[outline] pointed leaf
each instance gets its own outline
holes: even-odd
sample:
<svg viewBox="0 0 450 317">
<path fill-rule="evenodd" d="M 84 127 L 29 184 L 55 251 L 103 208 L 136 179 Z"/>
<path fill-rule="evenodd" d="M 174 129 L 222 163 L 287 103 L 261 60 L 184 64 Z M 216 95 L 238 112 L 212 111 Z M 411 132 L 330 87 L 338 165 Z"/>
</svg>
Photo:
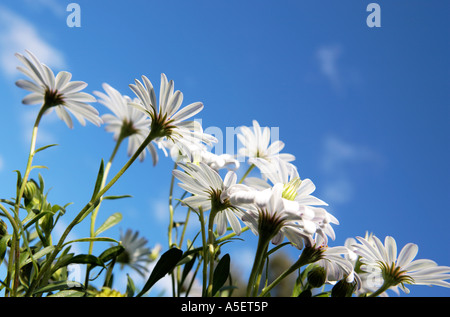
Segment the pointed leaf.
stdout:
<svg viewBox="0 0 450 317">
<path fill-rule="evenodd" d="M 70 264 L 90 264 L 93 266 L 99 266 L 103 267 L 105 266 L 103 262 L 97 257 L 92 255 L 86 254 L 79 254 L 68 259 L 62 263 L 60 263 L 60 267 L 68 266 Z"/>
<path fill-rule="evenodd" d="M 37 252 L 31 257 L 28 257 L 20 262 L 20 267 L 22 267 L 27 264 L 33 262 L 31 261 L 36 260 L 52 252 L 55 248 L 54 246 L 48 246 Z"/>
<path fill-rule="evenodd" d="M 129 195 L 115 195 L 113 196 L 104 196 L 103 199 L 106 200 L 112 200 L 126 198 L 130 198 L 133 196 Z"/>
<path fill-rule="evenodd" d="M 91 200 L 92 200 L 96 197 L 100 190 L 104 175 L 104 162 L 102 158 L 101 162 L 95 185 L 94 188 L 93 194 Z"/>
<path fill-rule="evenodd" d="M 127 274 L 127 286 L 126 291 L 127 297 L 133 297 L 134 295 L 136 290 L 134 282 L 131 277 Z"/>
<path fill-rule="evenodd" d="M 103 252 L 102 253 L 99 257 L 100 260 L 105 263 L 111 260 L 121 254 L 125 249 L 122 245 L 118 245 L 120 246 L 115 246 L 108 249 Z"/>
<path fill-rule="evenodd" d="M 140 297 L 148 291 L 153 285 L 167 274 L 173 270 L 181 258 L 184 253 L 179 249 L 175 248 L 171 248 L 162 255 L 159 260 L 156 264 L 149 278 L 140 293 L 135 297 Z"/>
<path fill-rule="evenodd" d="M 214 269 L 213 281 L 212 296 L 214 296 L 217 291 L 223 286 L 228 278 L 230 270 L 230 258 L 229 254 L 225 254 L 219 262 L 215 270 Z"/>
<path fill-rule="evenodd" d="M 51 145 L 47 145 L 39 148 L 34 151 L 34 155 L 35 154 L 48 148 L 59 145 L 57 144 L 49 144 Z"/>
<path fill-rule="evenodd" d="M 65 243 L 63 246 L 65 246 L 71 243 L 78 242 L 97 242 L 95 241 L 102 242 L 114 242 L 118 244 L 121 244 L 116 240 L 111 238 L 103 237 L 95 237 L 93 238 L 83 238 L 70 241 Z"/>
<path fill-rule="evenodd" d="M 74 289 L 82 290 L 84 287 L 81 283 L 73 281 L 57 281 L 57 282 L 49 284 L 34 291 L 33 294 L 36 294 L 50 292 L 63 290 Z"/>
<path fill-rule="evenodd" d="M 118 223 L 122 220 L 122 214 L 120 213 L 114 213 L 114 214 L 107 218 L 105 222 L 96 230 L 94 235 L 96 236 L 103 232 L 112 227 Z"/>
<path fill-rule="evenodd" d="M 77 290 L 67 289 L 69 290 L 63 290 L 56 293 L 48 296 L 49 297 L 81 297 L 85 296 L 85 292 L 84 292 Z"/>
<path fill-rule="evenodd" d="M 187 256 L 189 259 L 189 260 L 184 267 L 180 283 L 180 285 L 184 285 L 183 284 L 187 276 L 191 270 L 195 262 L 197 257 L 197 253 L 195 253 L 192 257 L 191 255 Z"/>
</svg>

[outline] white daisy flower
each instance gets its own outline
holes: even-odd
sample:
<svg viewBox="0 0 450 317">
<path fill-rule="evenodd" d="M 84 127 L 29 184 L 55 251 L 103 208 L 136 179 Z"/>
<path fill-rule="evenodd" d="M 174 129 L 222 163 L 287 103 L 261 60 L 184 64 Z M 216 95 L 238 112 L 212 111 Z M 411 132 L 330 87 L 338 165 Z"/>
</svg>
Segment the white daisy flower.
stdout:
<svg viewBox="0 0 450 317">
<path fill-rule="evenodd" d="M 176 146 L 172 147 L 170 153 L 174 161 L 178 162 L 185 163 L 189 162 L 197 164 L 201 161 L 213 169 L 217 171 L 224 169 L 235 171 L 240 167 L 240 162 L 235 157 L 231 155 L 226 153 L 222 154 L 216 154 L 208 150 L 207 146 L 199 141 L 197 141 L 195 145 L 192 146 L 190 153 L 190 157 L 182 154 Z"/>
<path fill-rule="evenodd" d="M 270 238 L 273 244 L 277 245 L 281 243 L 285 237 L 299 249 L 303 248 L 305 241 L 307 246 L 312 245 L 312 232 L 316 231 L 311 223 L 303 221 L 304 214 L 299 213 L 299 206 L 297 202 L 286 199 L 282 197 L 284 184 L 278 183 L 272 187 L 261 191 L 253 192 L 249 192 L 247 196 L 252 197 L 254 202 L 253 208 L 248 208 L 244 213 L 242 219 L 249 227 L 255 235 L 263 235 Z"/>
<path fill-rule="evenodd" d="M 168 81 L 166 75 L 162 73 L 161 78 L 159 101 L 159 107 L 157 104 L 156 95 L 152 84 L 146 76 L 142 76 L 143 83 L 136 79 L 134 84 L 129 85 L 138 98 L 140 103 L 132 102 L 130 104 L 148 115 L 151 120 L 151 130 L 155 132 L 158 139 L 154 141 L 161 147 L 166 146 L 170 149 L 176 145 L 182 154 L 190 156 L 191 148 L 199 140 L 207 144 L 211 144 L 217 140 L 214 137 L 204 133 L 200 123 L 196 121 L 185 121 L 198 113 L 204 108 L 202 102 L 194 102 L 182 108 L 183 94 L 179 91 L 174 91 L 174 81 Z"/>
<path fill-rule="evenodd" d="M 148 241 L 143 237 L 139 237 L 139 232 L 137 231 L 133 232 L 131 229 L 127 229 L 126 233 L 124 234 L 120 231 L 120 240 L 125 250 L 117 257 L 117 263 L 120 263 L 121 267 L 128 266 L 135 270 L 139 274 L 144 277 L 147 272 L 148 274 L 148 264 L 154 261 L 152 250 L 146 246 Z"/>
<path fill-rule="evenodd" d="M 397 256 L 397 245 L 393 237 L 387 236 L 383 244 L 375 235 L 367 238 L 357 237 L 360 244 L 353 245 L 355 253 L 360 256 L 361 270 L 377 275 L 382 279 L 383 283 L 378 291 L 372 293 L 372 297 L 378 295 L 384 292 L 388 289 L 392 289 L 397 292 L 400 289 L 409 294 L 409 290 L 405 287 L 405 284 L 420 285 L 435 285 L 445 287 L 450 287 L 450 283 L 445 280 L 450 279 L 450 267 L 446 266 L 438 266 L 433 260 L 423 259 L 414 260 L 418 252 L 418 246 L 410 242 L 404 246 Z"/>
<path fill-rule="evenodd" d="M 241 214 L 240 205 L 247 201 L 236 193 L 250 191 L 248 187 L 242 184 L 236 184 L 237 176 L 233 171 L 229 171 L 223 180 L 217 172 L 204 163 L 194 164 L 189 162 L 185 164 L 181 163 L 177 164 L 185 171 L 174 170 L 173 175 L 180 180 L 179 186 L 194 195 L 183 200 L 184 204 L 196 210 L 201 209 L 203 211 L 214 210 L 215 214 L 209 217 L 214 217 L 214 223 L 217 227 L 217 231 L 219 235 L 223 235 L 227 231 L 227 221 L 235 233 L 239 235 L 241 232 L 241 226 L 238 218 Z"/>
<path fill-rule="evenodd" d="M 38 104 L 42 104 L 42 109 L 43 113 L 48 113 L 55 109 L 58 117 L 66 123 L 69 128 L 73 128 L 73 124 L 69 112 L 84 126 L 86 119 L 99 127 L 103 123 L 97 110 L 93 107 L 87 104 L 97 100 L 91 95 L 80 91 L 87 87 L 87 83 L 80 81 L 70 81 L 72 77 L 71 73 L 65 71 L 61 71 L 55 76 L 52 70 L 46 65 L 40 62 L 34 54 L 29 51 L 26 51 L 30 57 L 28 58 L 18 53 L 14 55 L 24 64 L 25 68 L 20 66 L 16 68 L 31 79 L 31 81 L 22 79 L 15 83 L 19 87 L 32 92 L 24 98 L 22 102 L 27 105 Z"/>
<path fill-rule="evenodd" d="M 355 273 L 354 268 L 354 263 L 348 258 L 352 256 L 352 251 L 346 246 L 329 247 L 326 243 L 322 236 L 318 235 L 315 238 L 315 245 L 314 247 L 321 251 L 320 260 L 314 263 L 314 264 L 324 268 L 326 272 L 326 282 L 333 285 L 344 278 L 347 283 L 355 283 L 355 290 L 358 290 L 361 286 L 361 280 L 358 274 Z"/>
<path fill-rule="evenodd" d="M 263 160 L 258 160 L 256 164 L 261 171 L 267 178 L 267 181 L 261 178 L 251 177 L 245 179 L 244 184 L 260 190 L 269 188 L 275 184 L 280 183 L 284 185 L 283 187 L 282 198 L 297 202 L 299 207 L 299 212 L 302 216 L 302 225 L 306 228 L 310 228 L 311 235 L 318 232 L 325 240 L 325 245 L 327 242 L 327 236 L 334 240 L 335 234 L 332 224 L 339 224 L 338 220 L 324 209 L 316 206 L 328 206 L 328 204 L 320 199 L 312 195 L 316 188 L 313 182 L 309 179 L 301 180 L 298 173 L 297 169 L 293 164 L 280 162 L 270 162 Z"/>
<path fill-rule="evenodd" d="M 95 95 L 100 98 L 98 102 L 102 104 L 112 111 L 113 114 L 105 114 L 101 117 L 106 126 L 105 131 L 112 132 L 115 140 L 128 138 L 128 144 L 127 153 L 129 157 L 138 149 L 148 135 L 150 130 L 150 120 L 145 114 L 129 104 L 131 101 L 130 97 L 123 95 L 117 90 L 105 82 L 102 86 L 106 94 L 98 91 L 94 91 Z M 151 142 L 147 148 L 152 156 L 153 164 L 156 165 L 158 158 L 157 152 L 153 144 Z M 139 158 L 142 161 L 146 158 L 146 152 L 145 150 L 140 153 Z"/>
<path fill-rule="evenodd" d="M 279 152 L 286 146 L 282 141 L 278 140 L 270 144 L 271 138 L 270 133 L 270 129 L 266 127 L 262 129 L 257 121 L 253 119 L 253 130 L 246 126 L 240 127 L 240 132 L 237 136 L 242 143 L 243 147 L 238 150 L 239 155 L 249 158 L 249 163 L 252 164 L 259 159 L 263 159 L 270 162 L 280 160 L 283 162 L 290 162 L 295 160 L 295 155 Z"/>
</svg>

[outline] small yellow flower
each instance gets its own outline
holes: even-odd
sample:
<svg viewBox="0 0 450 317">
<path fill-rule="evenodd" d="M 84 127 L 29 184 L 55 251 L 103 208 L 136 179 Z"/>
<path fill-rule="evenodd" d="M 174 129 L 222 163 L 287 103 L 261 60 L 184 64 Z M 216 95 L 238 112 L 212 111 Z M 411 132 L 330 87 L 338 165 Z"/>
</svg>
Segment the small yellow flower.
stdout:
<svg viewBox="0 0 450 317">
<path fill-rule="evenodd" d="M 115 290 L 111 289 L 108 287 L 103 287 L 101 291 L 97 293 L 94 297 L 126 297 L 125 295 Z"/>
</svg>

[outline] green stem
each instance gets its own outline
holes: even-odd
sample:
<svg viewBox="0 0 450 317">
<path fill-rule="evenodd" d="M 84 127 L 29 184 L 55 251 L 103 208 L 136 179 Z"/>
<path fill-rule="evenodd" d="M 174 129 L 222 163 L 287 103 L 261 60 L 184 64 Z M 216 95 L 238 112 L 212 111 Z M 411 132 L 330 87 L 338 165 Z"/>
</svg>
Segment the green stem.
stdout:
<svg viewBox="0 0 450 317">
<path fill-rule="evenodd" d="M 0 203 L 0 208 L 4 213 L 10 222 L 13 228 L 13 243 L 10 249 L 12 254 L 16 254 L 16 249 L 20 247 L 19 244 L 19 238 L 18 240 L 19 234 L 19 229 L 16 223 L 15 217 L 11 216 L 7 210 L 8 209 L 4 208 Z M 12 273 L 14 261 L 10 260 L 8 264 L 8 284 L 9 282 L 9 274 L 11 274 Z M 12 296 L 16 296 L 16 290 L 12 289 Z M 16 274 L 14 275 L 18 275 L 18 271 L 16 267 Z M 12 259 L 11 255 L 9 259 Z M 5 292 L 7 292 L 7 288 Z"/>
<path fill-rule="evenodd" d="M 43 104 L 37 116 L 33 127 L 31 139 L 30 150 L 25 171 L 24 175 L 21 181 L 20 187 L 16 198 L 14 212 L 14 216 L 16 224 L 20 222 L 19 213 L 20 206 L 20 202 L 23 196 L 24 192 L 28 179 L 30 173 L 32 168 L 32 162 L 35 154 L 35 150 L 37 137 L 38 127 L 41 119 L 47 108 L 45 104 Z M 14 256 L 15 270 L 14 281 L 12 291 L 14 297 L 17 293 L 17 291 L 19 284 L 20 262 L 19 264 L 20 252 L 20 240 L 19 231 L 17 231 L 17 234 L 13 234 L 13 238 L 15 247 L 10 249 L 13 251 L 14 249 Z"/>
<path fill-rule="evenodd" d="M 214 219 L 217 213 L 214 209 L 213 207 L 210 212 L 210 216 L 208 224 L 208 243 L 207 241 L 208 248 L 209 266 L 210 264 L 209 281 L 207 295 L 208 296 L 212 296 L 213 281 L 215 253 L 215 238 L 213 229 L 214 223 Z"/>
<path fill-rule="evenodd" d="M 95 205 L 98 201 L 117 181 L 133 163 L 152 140 L 159 136 L 160 132 L 159 130 L 151 130 L 150 133 L 138 149 L 121 169 L 99 192 L 96 196 L 91 199 L 73 220 L 65 230 L 54 250 L 51 254 L 37 277 L 30 286 L 25 296 L 30 296 L 34 290 L 41 282 L 48 281 L 51 274 L 50 268 L 57 255 L 62 249 L 65 240 L 72 229 Z"/>
<path fill-rule="evenodd" d="M 377 297 L 389 289 L 392 285 L 389 283 L 388 283 L 385 281 L 382 286 L 378 290 L 373 293 L 372 293 L 367 297 Z"/>
<path fill-rule="evenodd" d="M 169 248 L 173 247 L 172 246 L 172 238 L 173 224 L 174 210 L 172 200 L 173 202 L 173 193 L 175 176 L 172 174 L 170 186 L 169 197 L 169 219 L 168 238 Z M 177 164 L 175 161 L 174 165 L 173 170 L 175 170 L 177 166 Z"/>
<path fill-rule="evenodd" d="M 101 185 L 101 189 L 105 186 L 106 180 L 108 176 L 112 163 L 119 148 L 124 138 L 120 136 L 117 141 L 113 151 L 107 164 L 105 167 L 104 173 Z M 95 238 L 95 226 L 96 220 L 101 203 L 100 201 L 99 203 L 92 213 L 91 218 L 90 234 L 91 238 Z M 89 245 L 89 250 L 88 254 L 92 254 L 94 241 L 91 241 Z"/>
<path fill-rule="evenodd" d="M 286 270 L 279 276 L 269 285 L 264 288 L 258 297 L 264 297 L 272 289 L 277 285 L 285 278 L 292 273 L 301 267 L 308 264 L 315 262 L 321 258 L 322 251 L 318 250 L 313 247 L 306 247 L 299 258 L 291 267 Z"/>
<path fill-rule="evenodd" d="M 268 252 L 267 254 L 268 248 L 268 246 L 267 246 L 263 253 L 265 255 L 263 259 L 257 275 L 256 278 L 254 285 L 255 285 L 254 287 L 252 296 L 255 297 L 257 296 L 257 293 L 259 289 L 260 284 L 265 262 L 268 257 Z M 266 274 L 268 273 L 266 269 Z"/>
<path fill-rule="evenodd" d="M 202 208 L 199 208 L 199 217 L 201 229 L 202 244 L 203 254 L 203 267 L 202 274 L 203 272 L 202 285 L 202 293 L 204 298 L 206 294 L 207 284 L 207 269 L 208 265 L 207 263 L 208 259 L 207 254 L 208 254 L 205 229 L 205 223 L 204 216 Z"/>
<path fill-rule="evenodd" d="M 253 163 L 247 170 L 245 174 L 243 176 L 239 182 L 240 185 L 254 168 L 255 166 Z"/>
<path fill-rule="evenodd" d="M 255 258 L 247 286 L 247 297 L 251 296 L 258 291 L 254 290 L 256 282 L 256 279 L 261 269 L 264 264 L 264 260 L 266 256 L 266 251 L 270 242 L 270 238 L 263 235 L 259 235 L 257 249 L 255 254 Z"/>
</svg>

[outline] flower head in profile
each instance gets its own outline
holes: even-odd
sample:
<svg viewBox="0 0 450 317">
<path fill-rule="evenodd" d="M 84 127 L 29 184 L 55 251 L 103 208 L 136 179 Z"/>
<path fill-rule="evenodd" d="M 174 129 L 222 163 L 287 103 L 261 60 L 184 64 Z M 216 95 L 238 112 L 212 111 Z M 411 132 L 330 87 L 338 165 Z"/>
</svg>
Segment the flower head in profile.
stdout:
<svg viewBox="0 0 450 317">
<path fill-rule="evenodd" d="M 361 278 L 354 270 L 354 263 L 350 260 L 348 255 L 351 254 L 351 250 L 346 246 L 329 247 L 321 235 L 317 235 L 314 240 L 314 248 L 320 252 L 320 259 L 313 264 L 324 269 L 325 273 L 325 283 L 335 285 L 338 281 L 345 280 L 345 282 L 354 285 L 354 291 L 360 290 L 361 284 Z"/>
<path fill-rule="evenodd" d="M 300 177 L 296 167 L 292 164 L 279 161 L 275 162 L 270 162 L 263 160 L 258 160 L 255 164 L 260 170 L 262 175 L 265 175 L 267 179 L 252 177 L 247 178 L 244 183 L 256 189 L 263 190 L 271 187 L 275 184 L 283 184 L 282 198 L 291 201 L 295 201 L 298 205 L 298 213 L 301 217 L 302 225 L 306 234 L 307 231 L 311 236 L 316 233 L 322 236 L 326 245 L 327 243 L 327 237 L 331 237 L 331 239 L 335 240 L 335 233 L 332 224 L 339 224 L 337 219 L 323 208 L 317 206 L 327 206 L 328 204 L 322 200 L 312 195 L 316 188 L 312 180 L 307 178 L 302 180 Z"/>
<path fill-rule="evenodd" d="M 171 148 L 171 152 L 170 154 L 174 160 L 174 161 L 178 162 L 185 163 L 189 162 L 197 164 L 203 162 L 214 170 L 219 171 L 225 169 L 233 171 L 237 170 L 240 166 L 239 160 L 232 155 L 226 153 L 220 154 L 213 153 L 209 148 L 198 139 L 197 144 L 193 144 L 190 152 L 190 156 L 184 155 L 179 151 L 178 147 L 174 146 Z"/>
<path fill-rule="evenodd" d="M 20 79 L 16 82 L 16 86 L 32 92 L 24 98 L 22 102 L 27 105 L 38 104 L 42 104 L 42 113 L 48 113 L 54 109 L 60 119 L 64 121 L 69 128 L 73 128 L 73 123 L 69 112 L 79 121 L 81 125 L 85 125 L 85 119 L 98 126 L 102 125 L 102 121 L 97 110 L 87 103 L 95 102 L 96 100 L 91 94 L 80 91 L 87 87 L 87 83 L 80 81 L 70 81 L 72 77 L 71 73 L 65 71 L 61 71 L 55 76 L 52 70 L 46 65 L 40 62 L 34 54 L 27 50 L 28 57 L 18 53 L 14 55 L 23 63 L 25 67 L 18 66 L 18 70 L 30 78 L 31 80 Z"/>
<path fill-rule="evenodd" d="M 409 290 L 405 286 L 405 284 L 418 285 L 433 285 L 445 287 L 450 287 L 450 283 L 445 280 L 450 279 L 450 267 L 444 266 L 438 266 L 434 261 L 426 259 L 420 259 L 414 260 L 418 252 L 418 245 L 411 243 L 406 244 L 397 255 L 397 244 L 393 237 L 387 236 L 383 244 L 375 235 L 363 238 L 357 236 L 357 240 L 361 243 L 353 245 L 353 252 L 360 256 L 359 260 L 362 264 L 360 268 L 364 271 L 380 277 L 371 279 L 374 281 L 381 280 L 382 284 L 378 285 L 383 292 L 390 288 L 396 292 L 400 289 L 409 294 Z"/>
<path fill-rule="evenodd" d="M 113 136 L 116 141 L 128 138 L 128 146 L 127 153 L 130 157 L 138 149 L 148 135 L 150 130 L 150 121 L 144 113 L 129 105 L 131 100 L 128 96 L 122 95 L 118 90 L 105 83 L 102 86 L 105 92 L 94 91 L 94 94 L 101 99 L 97 101 L 107 107 L 113 114 L 102 114 L 102 119 L 106 126 L 106 131 L 113 133 Z M 150 143 L 147 148 L 152 155 L 154 166 L 157 162 L 158 158 L 156 150 L 153 144 Z M 145 150 L 140 153 L 139 158 L 142 161 L 146 158 L 146 152 Z"/>
<path fill-rule="evenodd" d="M 311 230 L 309 223 L 305 223 L 302 218 L 303 216 L 299 211 L 299 206 L 297 202 L 286 199 L 282 197 L 284 184 L 278 183 L 272 187 L 261 191 L 250 192 L 248 196 L 253 196 L 253 208 L 248 208 L 243 215 L 242 219 L 256 235 L 263 235 L 270 240 L 276 245 L 282 242 L 285 237 L 294 245 L 299 249 L 303 248 L 304 244 L 308 245 L 312 245 L 312 237 Z"/>
<path fill-rule="evenodd" d="M 120 263 L 122 268 L 125 266 L 129 266 L 142 276 L 144 276 L 148 271 L 147 265 L 153 261 L 152 255 L 152 251 L 146 245 L 148 241 L 144 238 L 139 236 L 139 232 L 137 231 L 133 232 L 131 229 L 127 229 L 126 234 L 120 233 L 120 240 L 125 250 L 117 257 L 117 262 Z"/>
<path fill-rule="evenodd" d="M 264 160 L 270 162 L 280 160 L 283 162 L 290 162 L 296 160 L 294 155 L 286 153 L 279 153 L 284 148 L 285 144 L 281 140 L 276 140 L 271 143 L 271 133 L 269 128 L 267 127 L 262 128 L 256 120 L 253 120 L 253 129 L 245 126 L 240 127 L 240 132 L 237 136 L 241 142 L 243 147 L 239 149 L 239 153 L 241 156 L 248 157 L 251 164 L 258 160 Z"/>
<path fill-rule="evenodd" d="M 183 94 L 179 91 L 174 91 L 174 80 L 168 81 L 166 75 L 162 73 L 161 78 L 159 101 L 157 104 L 156 95 L 152 84 L 146 76 L 142 76 L 142 83 L 136 79 L 134 84 L 129 85 L 138 98 L 139 102 L 131 102 L 130 104 L 143 112 L 150 118 L 151 122 L 150 126 L 151 132 L 155 134 L 157 141 L 159 147 L 168 147 L 170 150 L 174 145 L 178 148 L 180 152 L 186 155 L 190 155 L 192 146 L 196 144 L 198 140 L 207 144 L 211 144 L 217 140 L 215 138 L 203 132 L 201 125 L 198 121 L 185 121 L 200 112 L 203 108 L 202 102 L 194 102 L 182 108 Z"/>
<path fill-rule="evenodd" d="M 237 176 L 233 171 L 229 171 L 223 180 L 217 172 L 201 161 L 198 165 L 193 163 L 177 164 L 185 171 L 177 170 L 173 170 L 173 175 L 181 181 L 179 186 L 194 195 L 183 200 L 183 203 L 196 210 L 200 210 L 204 211 L 211 210 L 215 211 L 214 222 L 217 227 L 217 231 L 219 235 L 223 235 L 227 229 L 227 223 L 229 223 L 233 231 L 237 234 L 241 234 L 241 226 L 238 217 L 241 213 L 240 208 L 240 204 L 246 201 L 237 193 L 251 191 L 247 186 L 240 184 L 236 184 Z"/>
</svg>

